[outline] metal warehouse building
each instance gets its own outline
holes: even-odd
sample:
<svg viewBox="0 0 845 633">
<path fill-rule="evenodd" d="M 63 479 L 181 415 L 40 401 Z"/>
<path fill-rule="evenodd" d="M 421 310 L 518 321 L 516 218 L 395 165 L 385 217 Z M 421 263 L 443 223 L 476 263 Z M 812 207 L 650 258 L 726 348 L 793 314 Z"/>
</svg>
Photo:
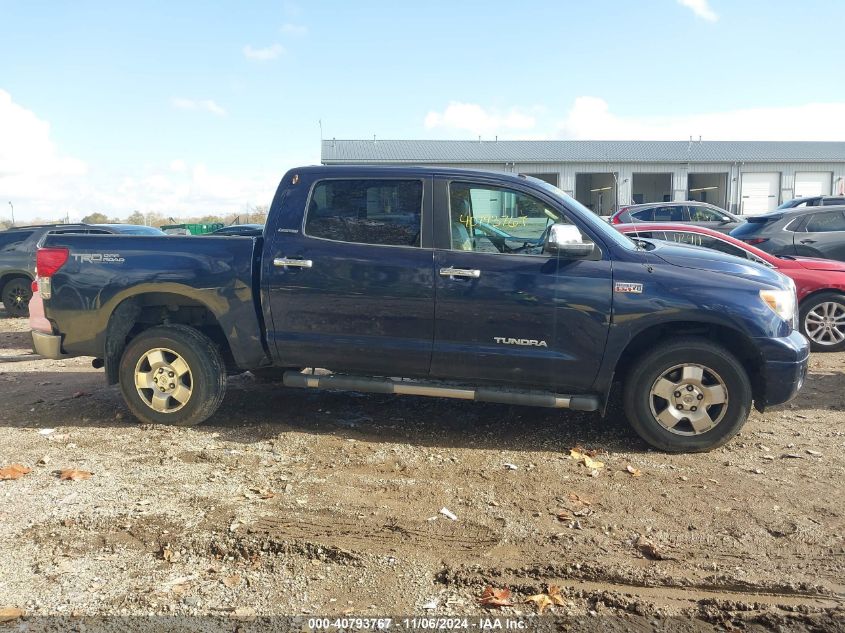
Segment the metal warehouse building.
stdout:
<svg viewBox="0 0 845 633">
<path fill-rule="evenodd" d="M 759 214 L 775 208 L 783 201 L 802 196 L 845 193 L 845 142 L 639 141 L 450 141 L 425 140 L 332 140 L 322 141 L 322 164 L 369 164 L 392 165 L 408 164 L 458 167 L 529 174 L 554 184 L 600 215 L 609 215 L 621 204 L 683 200 L 705 201 L 740 214 Z"/>
</svg>

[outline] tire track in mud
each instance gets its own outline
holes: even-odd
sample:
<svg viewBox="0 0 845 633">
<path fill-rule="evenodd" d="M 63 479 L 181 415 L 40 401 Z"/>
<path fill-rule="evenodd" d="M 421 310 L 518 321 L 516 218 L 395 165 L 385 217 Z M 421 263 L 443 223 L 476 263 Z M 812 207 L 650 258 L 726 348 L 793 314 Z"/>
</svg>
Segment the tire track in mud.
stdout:
<svg viewBox="0 0 845 633">
<path fill-rule="evenodd" d="M 246 528 L 246 532 L 284 541 L 302 541 L 351 550 L 361 553 L 379 553 L 379 549 L 397 552 L 408 550 L 418 555 L 421 548 L 431 551 L 436 554 L 446 548 L 466 554 L 486 552 L 500 542 L 492 530 L 480 524 L 464 520 L 453 521 L 440 517 L 424 522 L 390 519 L 377 521 L 370 518 L 354 519 L 327 512 L 294 512 L 285 515 L 269 515 L 260 518 Z"/>
</svg>

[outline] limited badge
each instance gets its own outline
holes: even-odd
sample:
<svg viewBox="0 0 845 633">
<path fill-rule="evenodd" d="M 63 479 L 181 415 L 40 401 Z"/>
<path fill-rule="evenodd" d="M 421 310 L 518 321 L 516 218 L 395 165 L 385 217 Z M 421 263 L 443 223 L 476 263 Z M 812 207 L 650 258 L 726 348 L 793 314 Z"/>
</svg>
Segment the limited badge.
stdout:
<svg viewBox="0 0 845 633">
<path fill-rule="evenodd" d="M 614 291 L 618 293 L 630 293 L 641 294 L 643 291 L 643 284 L 639 283 L 623 282 L 616 282 L 615 284 Z"/>
</svg>

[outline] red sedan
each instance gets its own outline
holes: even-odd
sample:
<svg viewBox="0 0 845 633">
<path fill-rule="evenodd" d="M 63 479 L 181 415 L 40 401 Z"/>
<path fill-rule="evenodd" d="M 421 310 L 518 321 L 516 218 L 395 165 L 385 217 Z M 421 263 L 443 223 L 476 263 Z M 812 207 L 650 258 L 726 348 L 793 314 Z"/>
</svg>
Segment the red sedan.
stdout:
<svg viewBox="0 0 845 633">
<path fill-rule="evenodd" d="M 616 229 L 628 236 L 663 240 L 709 248 L 771 267 L 792 278 L 796 285 L 800 312 L 800 330 L 810 340 L 813 351 L 845 351 L 845 262 L 805 257 L 777 257 L 725 234 L 694 225 L 650 222 L 646 224 L 627 224 L 615 225 Z"/>
</svg>

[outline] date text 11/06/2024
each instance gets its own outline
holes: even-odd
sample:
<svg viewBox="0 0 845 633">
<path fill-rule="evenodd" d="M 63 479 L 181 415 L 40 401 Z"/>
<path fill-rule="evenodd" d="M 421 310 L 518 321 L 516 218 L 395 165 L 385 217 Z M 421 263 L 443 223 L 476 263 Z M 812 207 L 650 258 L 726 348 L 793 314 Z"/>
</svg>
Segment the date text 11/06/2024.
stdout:
<svg viewBox="0 0 845 633">
<path fill-rule="evenodd" d="M 341 617 L 339 618 L 309 618 L 307 622 L 307 628 L 314 631 L 325 630 L 369 630 L 384 631 L 392 629 L 416 631 L 421 630 L 478 630 L 482 631 L 507 630 L 528 630 L 530 626 L 528 622 L 520 618 L 492 617 L 478 617 L 474 618 L 460 617 L 420 617 L 398 618 L 371 618 Z"/>
</svg>

